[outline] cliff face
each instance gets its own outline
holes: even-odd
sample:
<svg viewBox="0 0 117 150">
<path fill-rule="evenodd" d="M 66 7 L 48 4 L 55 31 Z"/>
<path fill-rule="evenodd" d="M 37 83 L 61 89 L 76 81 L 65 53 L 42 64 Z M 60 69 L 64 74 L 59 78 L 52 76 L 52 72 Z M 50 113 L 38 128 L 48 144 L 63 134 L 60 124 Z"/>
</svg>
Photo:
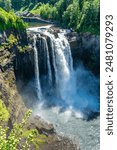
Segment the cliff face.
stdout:
<svg viewBox="0 0 117 150">
<path fill-rule="evenodd" d="M 20 80 L 24 82 L 25 83 L 26 83 L 34 78 L 34 57 L 33 50 L 29 47 L 27 47 L 26 52 L 19 52 L 19 51 L 16 47 L 15 49 L 16 53 L 14 61 L 14 70 L 17 81 Z"/>
<path fill-rule="evenodd" d="M 18 48 L 17 46 L 13 46 L 13 47 L 9 49 L 7 48 L 0 48 L 0 99 L 2 99 L 10 112 L 10 124 L 9 124 L 12 128 L 13 123 L 16 122 L 21 122 L 22 118 L 23 118 L 25 113 L 28 109 L 29 108 L 25 102 L 23 95 L 21 95 L 20 91 L 25 89 L 26 84 L 28 84 L 29 80 L 31 80 L 34 75 L 30 73 L 32 71 L 34 74 L 34 67 L 32 67 L 33 69 L 31 70 L 31 64 L 32 66 L 33 64 L 33 51 L 29 48 L 31 47 L 27 47 L 27 51 L 23 53 L 19 52 Z M 54 128 L 52 124 L 49 124 L 43 121 L 40 117 L 36 116 L 32 116 L 34 115 L 32 114 L 27 123 L 27 126 L 25 126 L 29 129 L 35 128 L 40 132 L 38 133 L 42 134 L 52 137 L 50 138 L 55 137 L 56 141 L 57 140 L 57 136 L 54 130 Z M 20 84 L 21 86 L 18 85 Z"/>
<path fill-rule="evenodd" d="M 71 32 L 66 35 L 69 41 L 71 47 L 72 57 L 73 57 L 74 69 L 81 61 L 83 64 L 83 65 L 97 76 L 99 76 L 100 70 L 100 40 L 99 36 L 93 35 L 92 35 L 89 33 L 77 33 Z M 17 51 L 16 55 L 15 70 L 16 76 L 17 78 L 26 82 L 30 81 L 28 80 L 33 80 L 34 76 L 34 58 L 33 45 L 33 41 L 32 34 L 29 34 L 28 37 L 28 41 L 29 45 L 30 45 L 25 53 L 20 53 Z M 44 72 L 44 66 L 40 64 L 40 74 L 43 74 L 47 72 Z M 43 55 L 44 55 L 42 50 L 40 50 L 41 52 L 41 57 L 39 57 L 40 61 L 39 62 L 43 64 Z M 37 41 L 37 45 L 38 49 L 43 49 L 40 47 L 38 47 L 40 40 L 38 37 Z M 48 45 L 50 45 L 50 41 L 48 41 Z"/>
<path fill-rule="evenodd" d="M 86 67 L 90 70 L 97 76 L 99 76 L 100 70 L 100 37 L 95 35 L 91 35 L 90 33 L 70 33 L 68 34 L 67 35 L 68 39 L 71 46 L 71 50 L 73 58 L 74 63 L 74 67 L 76 67 L 79 62 L 81 61 L 85 67 Z"/>
<path fill-rule="evenodd" d="M 16 121 L 21 121 L 22 117 L 23 117 L 26 110 L 27 110 L 22 100 L 22 99 L 17 90 L 16 83 L 16 79 L 15 79 L 13 63 L 14 59 L 14 53 L 11 53 L 9 49 L 7 48 L 0 48 L 0 99 L 2 99 L 9 110 L 11 115 L 11 124 L 15 122 Z"/>
</svg>

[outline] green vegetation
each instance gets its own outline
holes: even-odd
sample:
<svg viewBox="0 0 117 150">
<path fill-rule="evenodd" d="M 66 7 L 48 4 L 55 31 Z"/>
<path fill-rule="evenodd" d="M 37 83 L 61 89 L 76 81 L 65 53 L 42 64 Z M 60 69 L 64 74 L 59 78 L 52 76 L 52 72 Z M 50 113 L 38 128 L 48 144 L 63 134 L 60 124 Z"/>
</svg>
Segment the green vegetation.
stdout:
<svg viewBox="0 0 117 150">
<path fill-rule="evenodd" d="M 48 4 L 44 4 L 40 3 L 36 5 L 30 12 L 34 14 L 39 14 L 42 18 L 46 19 L 50 19 L 57 20 L 58 19 L 58 15 L 57 8 L 47 3 Z"/>
<path fill-rule="evenodd" d="M 0 123 L 2 121 L 7 122 L 10 116 L 8 110 L 7 110 L 5 105 L 4 104 L 2 100 L 0 100 Z"/>
<path fill-rule="evenodd" d="M 1 7 L 7 11 L 9 12 L 12 8 L 12 5 L 11 0 L 0 0 L 0 7 Z"/>
<path fill-rule="evenodd" d="M 100 4 L 99 0 L 48 0 L 12 0 L 12 5 L 15 10 L 16 7 L 16 10 L 20 10 L 20 12 L 27 11 L 31 12 L 31 13 L 40 15 L 41 18 L 47 19 L 54 20 L 60 23 L 65 27 L 70 28 L 71 28 L 76 31 L 81 32 L 90 32 L 94 34 L 99 34 L 100 30 Z"/>
<path fill-rule="evenodd" d="M 21 53 L 25 53 L 28 49 L 30 47 L 26 46 L 20 46 L 18 45 L 17 47 L 19 52 Z"/>
<path fill-rule="evenodd" d="M 8 12 L 4 10 L 1 7 L 0 10 L 0 33 L 3 37 L 4 34 L 4 40 L 0 43 L 0 47 L 7 47 L 9 49 L 15 45 L 18 47 L 18 46 L 23 48 L 22 49 L 20 48 L 19 51 L 24 52 L 26 50 L 26 46 L 27 46 L 26 40 L 25 39 L 24 43 L 20 41 L 22 40 L 27 37 L 26 36 L 25 32 L 26 34 L 27 23 L 24 22 L 21 18 L 16 16 L 12 11 Z"/>
<path fill-rule="evenodd" d="M 34 129 L 26 130 L 25 127 L 27 120 L 29 117 L 32 111 L 30 110 L 26 113 L 24 118 L 21 123 L 17 124 L 17 123 L 14 124 L 12 129 L 6 126 L 6 122 L 7 124 L 10 117 L 9 113 L 2 100 L 0 100 L 0 150 L 16 150 L 20 148 L 20 150 L 26 150 L 31 149 L 31 145 L 32 145 L 36 148 L 35 149 L 39 150 L 39 145 L 43 143 L 44 143 L 45 136 L 40 135 L 36 129 Z"/>
<path fill-rule="evenodd" d="M 7 1 L 0 0 L 0 6 L 6 10 L 9 11 L 11 8 L 12 5 L 12 9 L 21 13 L 26 12 L 30 12 L 33 14 L 37 14 L 42 18 L 56 21 L 62 24 L 64 27 L 71 28 L 76 31 L 81 32 L 90 32 L 94 34 L 99 34 L 100 30 L 100 4 L 99 0 L 48 0 L 5 0 Z M 17 18 L 17 20 L 12 14 L 13 18 L 11 20 L 15 19 L 16 20 L 15 27 L 21 28 L 25 26 L 21 19 Z M 0 16 L 0 22 L 5 22 L 7 21 L 3 19 L 1 19 L 5 17 L 3 16 L 4 15 Z M 10 14 L 8 18 L 12 18 Z M 9 23 L 6 24 L 9 24 L 10 25 L 12 21 Z M 0 14 L 4 13 L 3 12 L 1 13 L 0 11 Z M 1 25 L 0 28 L 1 30 Z"/>
<path fill-rule="evenodd" d="M 17 44 L 18 41 L 17 40 L 13 34 L 10 34 L 8 38 L 7 37 L 7 42 L 12 48 L 12 46 Z"/>
<path fill-rule="evenodd" d="M 21 17 L 17 17 L 13 12 L 7 12 L 1 8 L 0 9 L 0 30 L 2 31 L 7 30 L 11 30 L 15 29 L 18 30 L 25 30 L 27 25 L 28 24 L 24 23 L 22 19 L 19 18 Z"/>
</svg>

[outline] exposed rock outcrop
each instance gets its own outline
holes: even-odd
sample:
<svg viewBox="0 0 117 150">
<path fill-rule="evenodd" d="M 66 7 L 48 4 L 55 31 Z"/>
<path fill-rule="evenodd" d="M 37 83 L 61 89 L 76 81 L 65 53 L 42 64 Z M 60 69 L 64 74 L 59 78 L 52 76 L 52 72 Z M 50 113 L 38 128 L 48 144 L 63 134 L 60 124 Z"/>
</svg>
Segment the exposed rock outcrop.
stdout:
<svg viewBox="0 0 117 150">
<path fill-rule="evenodd" d="M 80 150 L 80 147 L 77 145 L 73 144 L 73 141 L 67 138 L 59 136 L 60 135 L 57 135 L 55 130 L 52 124 L 49 124 L 42 120 L 39 116 L 35 116 L 35 117 L 30 118 L 30 120 L 28 124 L 27 125 L 29 129 L 35 128 L 40 132 L 38 133 L 43 134 L 47 136 L 48 138 L 46 140 L 45 144 L 41 145 L 41 150 Z"/>
<path fill-rule="evenodd" d="M 22 98 L 19 94 L 17 90 L 16 83 L 16 81 L 14 73 L 13 63 L 14 57 L 14 53 L 11 53 L 8 48 L 2 48 L 4 47 L 0 48 L 0 99 L 2 99 L 7 107 L 8 107 L 11 117 L 10 120 L 12 125 L 15 121 L 17 122 L 21 121 L 22 118 L 27 109 L 26 108 L 22 100 Z"/>
</svg>

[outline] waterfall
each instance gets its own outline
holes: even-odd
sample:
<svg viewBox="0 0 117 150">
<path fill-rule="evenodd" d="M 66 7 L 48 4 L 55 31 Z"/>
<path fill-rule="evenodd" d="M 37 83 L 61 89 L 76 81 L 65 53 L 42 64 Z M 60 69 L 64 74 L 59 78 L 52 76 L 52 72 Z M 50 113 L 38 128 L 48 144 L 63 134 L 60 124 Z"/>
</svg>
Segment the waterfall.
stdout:
<svg viewBox="0 0 117 150">
<path fill-rule="evenodd" d="M 37 91 L 38 99 L 43 99 L 43 104 L 46 104 L 46 106 L 60 106 L 60 108 L 65 109 L 69 108 L 71 110 L 76 114 L 80 112 L 84 114 L 89 115 L 93 113 L 91 112 L 98 112 L 99 110 L 99 101 L 98 94 L 97 90 L 95 93 L 95 90 L 98 84 L 98 80 L 88 71 L 81 65 L 78 66 L 77 70 L 73 70 L 73 62 L 72 58 L 70 45 L 66 37 L 63 32 L 61 32 L 57 33 L 52 30 L 46 29 L 42 28 L 44 29 L 40 29 L 33 32 L 34 36 L 34 54 L 35 74 L 35 78 Z"/>
<path fill-rule="evenodd" d="M 40 98 L 41 90 L 42 89 L 43 89 L 50 92 L 54 90 L 58 94 L 61 99 L 65 99 L 66 98 L 64 93 L 67 92 L 68 92 L 68 84 L 71 78 L 71 77 L 73 70 L 73 64 L 72 59 L 70 46 L 68 41 L 64 35 L 63 33 L 58 33 L 58 37 L 53 34 L 47 31 L 42 33 L 39 38 L 40 41 L 38 47 L 36 45 L 36 36 L 34 36 L 34 44 L 35 62 L 35 73 L 36 83 L 38 90 L 39 96 Z M 40 85 L 40 78 L 43 79 L 44 84 L 46 84 L 44 88 L 41 88 Z M 38 53 L 39 51 L 39 55 L 43 58 L 39 59 L 40 62 L 38 62 Z M 44 93 L 44 91 L 41 92 Z M 49 39 L 49 43 L 48 41 Z M 40 71 L 40 73 L 38 72 Z M 39 66 L 40 65 L 42 66 Z M 40 70 L 39 69 L 40 67 Z M 42 84 L 43 86 L 43 83 Z M 53 86 L 54 85 L 56 86 Z M 50 89 L 47 89 L 48 88 Z"/>
<path fill-rule="evenodd" d="M 65 99 L 65 94 L 68 84 L 69 81 L 71 77 L 71 70 L 70 66 L 72 66 L 72 64 L 69 65 L 69 62 L 67 58 L 68 55 L 71 59 L 72 61 L 72 57 L 70 57 L 69 48 L 71 47 L 67 48 L 66 46 L 66 42 L 65 39 L 64 41 L 65 37 L 64 38 L 58 37 L 59 38 L 50 39 L 53 40 L 54 47 L 55 57 L 54 56 L 56 67 L 55 65 L 56 73 L 56 82 L 58 91 L 62 99 Z"/>
<path fill-rule="evenodd" d="M 40 84 L 39 71 L 38 58 L 38 53 L 36 45 L 36 35 L 34 35 L 34 59 L 35 63 L 34 61 L 35 67 L 35 75 L 36 87 L 37 95 L 39 100 L 41 100 L 42 96 L 41 88 Z"/>
<path fill-rule="evenodd" d="M 58 33 L 58 35 L 56 38 L 55 35 L 48 32 L 45 32 L 46 36 L 48 36 L 50 40 L 52 55 L 51 53 L 52 57 L 52 64 L 54 69 L 55 77 L 56 91 L 61 98 L 61 99 L 65 100 L 66 98 L 65 93 L 67 93 L 69 88 L 69 82 L 71 78 L 73 70 L 73 62 L 71 54 L 71 51 L 69 43 L 66 37 L 65 37 L 63 33 Z"/>
</svg>

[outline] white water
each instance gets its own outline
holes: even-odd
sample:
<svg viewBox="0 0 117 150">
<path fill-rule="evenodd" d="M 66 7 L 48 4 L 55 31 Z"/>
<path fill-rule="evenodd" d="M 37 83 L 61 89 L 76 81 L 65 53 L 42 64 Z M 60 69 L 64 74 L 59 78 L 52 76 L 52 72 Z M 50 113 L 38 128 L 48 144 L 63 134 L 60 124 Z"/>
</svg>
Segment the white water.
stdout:
<svg viewBox="0 0 117 150">
<path fill-rule="evenodd" d="M 42 93 L 40 84 L 39 71 L 38 58 L 38 53 L 36 45 L 36 35 L 34 35 L 34 59 L 35 63 L 34 61 L 35 67 L 35 79 L 36 83 L 34 84 L 36 84 L 36 88 L 38 99 L 41 100 L 42 98 Z"/>
<path fill-rule="evenodd" d="M 71 76 L 73 72 L 73 63 L 72 59 L 70 46 L 68 41 L 64 35 L 63 33 L 59 33 L 57 38 L 52 34 L 46 31 L 44 34 L 48 36 L 50 38 L 52 50 L 52 54 L 54 69 L 55 71 L 57 91 L 60 95 L 60 96 L 64 101 L 65 99 L 64 94 L 66 90 L 66 86 L 67 87 L 69 82 L 71 78 Z"/>
</svg>

